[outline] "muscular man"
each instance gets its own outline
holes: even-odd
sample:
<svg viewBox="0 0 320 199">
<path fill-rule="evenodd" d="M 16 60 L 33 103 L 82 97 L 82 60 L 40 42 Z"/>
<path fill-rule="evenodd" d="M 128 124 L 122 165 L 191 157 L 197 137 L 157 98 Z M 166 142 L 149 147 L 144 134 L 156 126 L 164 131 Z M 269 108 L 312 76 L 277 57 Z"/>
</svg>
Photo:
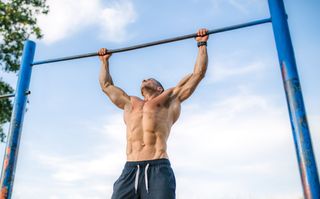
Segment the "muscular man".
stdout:
<svg viewBox="0 0 320 199">
<path fill-rule="evenodd" d="M 197 33 L 196 41 L 198 42 L 198 54 L 193 73 L 189 74 L 179 82 L 177 86 L 166 90 L 162 87 L 161 83 L 152 78 L 143 80 L 141 86 L 141 92 L 144 99 L 134 96 L 129 96 L 121 89 L 115 86 L 109 72 L 109 65 L 108 61 L 111 56 L 104 47 L 99 52 L 99 57 L 102 63 L 99 81 L 103 91 L 117 107 L 124 110 L 124 120 L 126 125 L 127 141 L 127 146 L 126 153 L 128 158 L 121 175 L 114 184 L 112 199 L 174 199 L 176 186 L 175 181 L 175 177 L 168 158 L 167 149 L 167 142 L 172 125 L 176 122 L 179 116 L 180 112 L 181 103 L 189 97 L 193 93 L 200 81 L 204 78 L 208 61 L 206 45 L 208 38 L 206 29 L 200 29 Z"/>
</svg>

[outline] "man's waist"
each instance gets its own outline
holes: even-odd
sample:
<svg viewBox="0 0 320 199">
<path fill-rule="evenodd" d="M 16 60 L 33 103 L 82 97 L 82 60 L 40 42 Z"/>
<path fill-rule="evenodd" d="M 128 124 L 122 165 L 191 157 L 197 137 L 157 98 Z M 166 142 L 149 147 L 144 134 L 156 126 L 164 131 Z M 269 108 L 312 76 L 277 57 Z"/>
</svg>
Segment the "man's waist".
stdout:
<svg viewBox="0 0 320 199">
<path fill-rule="evenodd" d="M 137 165 L 142 166 L 144 166 L 148 164 L 151 166 L 158 165 L 169 165 L 170 167 L 170 163 L 169 159 L 165 158 L 162 158 L 158 159 L 147 160 L 139 161 L 127 161 L 125 165 L 125 167 L 136 167 Z"/>
</svg>

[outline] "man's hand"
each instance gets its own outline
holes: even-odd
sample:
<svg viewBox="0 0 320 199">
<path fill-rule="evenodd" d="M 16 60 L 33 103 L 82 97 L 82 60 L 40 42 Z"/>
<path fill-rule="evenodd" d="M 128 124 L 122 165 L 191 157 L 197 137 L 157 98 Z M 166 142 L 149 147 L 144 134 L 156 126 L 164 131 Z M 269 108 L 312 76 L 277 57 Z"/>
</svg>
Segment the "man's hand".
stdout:
<svg viewBox="0 0 320 199">
<path fill-rule="evenodd" d="M 101 48 L 98 53 L 99 55 L 99 59 L 103 62 L 107 62 L 109 58 L 110 58 L 112 54 L 107 52 L 107 49 L 105 48 Z"/>
<path fill-rule="evenodd" d="M 199 42 L 203 42 L 201 41 L 206 42 L 208 40 L 209 36 L 210 35 L 207 35 L 208 30 L 204 28 L 201 28 L 203 29 L 199 29 L 197 32 L 197 34 L 196 41 Z"/>
</svg>

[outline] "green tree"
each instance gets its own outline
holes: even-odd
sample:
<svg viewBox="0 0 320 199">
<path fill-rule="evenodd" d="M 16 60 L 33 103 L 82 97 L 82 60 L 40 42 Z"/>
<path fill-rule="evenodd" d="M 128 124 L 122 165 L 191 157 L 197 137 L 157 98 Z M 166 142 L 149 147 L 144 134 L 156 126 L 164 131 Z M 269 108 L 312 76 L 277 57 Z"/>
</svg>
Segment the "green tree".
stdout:
<svg viewBox="0 0 320 199">
<path fill-rule="evenodd" d="M 37 16 L 48 13 L 49 8 L 46 4 L 46 0 L 1 0 L 0 3 L 0 66 L 1 74 L 13 72 L 16 73 L 19 69 L 19 60 L 22 54 L 23 46 L 24 41 L 32 35 L 39 39 L 42 38 L 41 31 L 37 23 Z M 8 99 L 0 99 L 0 138 L 3 143 L 5 136 L 3 130 L 3 125 L 11 120 L 10 119 L 12 108 L 12 102 Z M 14 92 L 10 85 L 3 81 L 3 80 L 0 76 L 0 95 Z"/>
</svg>

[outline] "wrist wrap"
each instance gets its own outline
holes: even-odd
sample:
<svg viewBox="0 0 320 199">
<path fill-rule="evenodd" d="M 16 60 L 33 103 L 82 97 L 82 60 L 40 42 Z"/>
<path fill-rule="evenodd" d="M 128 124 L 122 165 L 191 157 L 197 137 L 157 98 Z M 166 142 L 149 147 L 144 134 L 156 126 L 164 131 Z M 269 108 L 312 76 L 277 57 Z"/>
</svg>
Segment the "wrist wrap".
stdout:
<svg viewBox="0 0 320 199">
<path fill-rule="evenodd" d="M 197 46 L 199 47 L 204 45 L 207 46 L 207 42 L 205 41 L 199 41 L 201 42 L 197 42 Z"/>
</svg>

